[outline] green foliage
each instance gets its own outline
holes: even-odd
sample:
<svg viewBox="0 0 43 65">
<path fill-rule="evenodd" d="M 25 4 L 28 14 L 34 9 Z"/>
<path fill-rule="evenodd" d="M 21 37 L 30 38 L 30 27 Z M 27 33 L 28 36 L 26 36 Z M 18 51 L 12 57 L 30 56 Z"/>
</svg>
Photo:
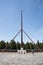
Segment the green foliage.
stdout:
<svg viewBox="0 0 43 65">
<path fill-rule="evenodd" d="M 17 50 L 20 49 L 20 43 L 18 41 L 16 45 Z"/>
<path fill-rule="evenodd" d="M 24 51 L 26 48 L 26 44 L 24 44 L 23 47 Z"/>
<path fill-rule="evenodd" d="M 6 42 L 6 49 L 9 49 L 10 47 L 9 48 L 10 44 L 11 43 Z"/>
<path fill-rule="evenodd" d="M 5 43 L 6 42 L 2 40 L 1 42 L 0 40 L 0 49 L 4 49 L 6 45 Z"/>
<path fill-rule="evenodd" d="M 16 49 L 16 42 L 13 40 L 11 40 L 9 46 L 10 49 Z"/>
<path fill-rule="evenodd" d="M 8 49 L 17 49 L 17 50 L 21 48 L 21 45 L 18 41 L 17 43 L 13 40 L 9 41 L 11 42 L 6 42 L 2 40 L 1 42 L 0 40 L 0 49 L 5 49 L 3 48 Z M 35 44 L 34 44 L 31 42 L 23 43 L 23 49 L 39 49 L 37 48 L 42 49 L 43 49 L 43 42 L 36 41 L 38 42 Z"/>
<path fill-rule="evenodd" d="M 34 45 L 30 42 L 30 49 L 34 49 Z"/>
<path fill-rule="evenodd" d="M 30 49 L 30 45 L 28 41 L 26 44 L 26 49 Z"/>
</svg>

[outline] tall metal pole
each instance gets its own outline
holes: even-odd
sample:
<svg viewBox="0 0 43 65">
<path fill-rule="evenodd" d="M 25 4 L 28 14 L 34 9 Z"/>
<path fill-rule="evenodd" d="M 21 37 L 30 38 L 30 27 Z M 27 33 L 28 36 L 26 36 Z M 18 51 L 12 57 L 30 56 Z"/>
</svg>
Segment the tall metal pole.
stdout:
<svg viewBox="0 0 43 65">
<path fill-rule="evenodd" d="M 23 24 L 22 13 L 23 11 L 21 9 L 21 47 L 23 47 Z"/>
</svg>

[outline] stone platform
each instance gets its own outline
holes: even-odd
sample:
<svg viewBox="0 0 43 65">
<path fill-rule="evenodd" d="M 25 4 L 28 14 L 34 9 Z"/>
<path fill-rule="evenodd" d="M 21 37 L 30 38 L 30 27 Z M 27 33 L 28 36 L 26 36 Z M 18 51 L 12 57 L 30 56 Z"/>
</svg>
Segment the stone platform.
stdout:
<svg viewBox="0 0 43 65">
<path fill-rule="evenodd" d="M 1 53 L 0 51 L 0 65 L 43 65 L 43 53 L 34 53 L 34 56 L 32 53 L 20 54 L 12 52 L 11 53 L 9 52 L 4 53 L 6 52 Z"/>
</svg>

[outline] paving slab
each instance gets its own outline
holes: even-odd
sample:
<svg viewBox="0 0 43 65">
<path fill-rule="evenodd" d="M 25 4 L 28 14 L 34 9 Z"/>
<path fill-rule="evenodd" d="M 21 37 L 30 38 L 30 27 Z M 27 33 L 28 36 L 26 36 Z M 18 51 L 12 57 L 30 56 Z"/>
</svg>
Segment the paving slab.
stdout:
<svg viewBox="0 0 43 65">
<path fill-rule="evenodd" d="M 12 52 L 5 52 L 1 53 L 0 51 L 0 65 L 43 65 L 43 53 L 34 53 L 34 56 L 32 53 L 20 54 Z"/>
</svg>

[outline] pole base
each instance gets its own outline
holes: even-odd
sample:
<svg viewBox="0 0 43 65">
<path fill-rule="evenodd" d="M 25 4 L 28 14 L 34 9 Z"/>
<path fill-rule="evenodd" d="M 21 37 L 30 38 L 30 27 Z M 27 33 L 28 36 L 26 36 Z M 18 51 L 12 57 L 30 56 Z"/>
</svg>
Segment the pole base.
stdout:
<svg viewBox="0 0 43 65">
<path fill-rule="evenodd" d="M 22 47 L 21 50 L 16 51 L 20 54 L 26 54 L 26 50 L 22 50 L 24 49 Z"/>
</svg>

